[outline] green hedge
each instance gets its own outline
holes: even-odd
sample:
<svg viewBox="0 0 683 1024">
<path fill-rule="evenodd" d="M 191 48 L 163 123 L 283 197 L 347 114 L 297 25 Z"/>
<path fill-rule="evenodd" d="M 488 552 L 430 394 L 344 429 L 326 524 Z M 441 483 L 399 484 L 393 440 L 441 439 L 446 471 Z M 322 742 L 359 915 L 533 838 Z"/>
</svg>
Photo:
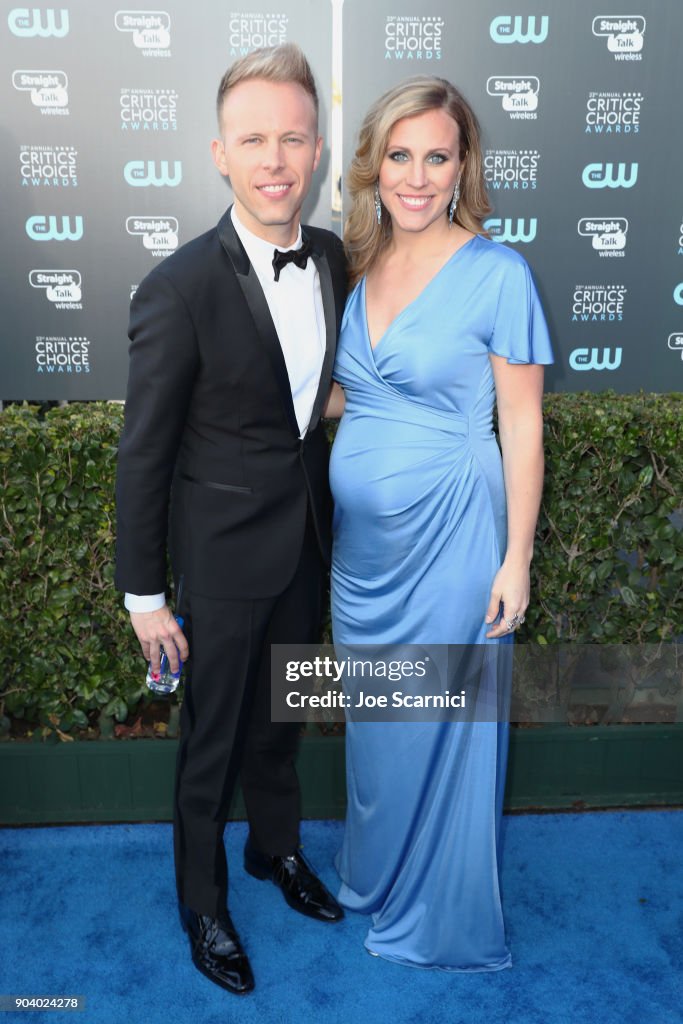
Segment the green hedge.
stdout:
<svg viewBox="0 0 683 1024">
<path fill-rule="evenodd" d="M 8 734 L 11 718 L 27 722 L 39 737 L 50 735 L 66 738 L 88 727 L 109 731 L 147 700 L 142 660 L 119 595 L 113 588 L 115 457 L 123 410 L 117 403 L 75 403 L 43 413 L 38 408 L 14 405 L 0 413 L 0 592 L 3 596 L 0 635 L 4 675 L 0 700 L 0 733 Z M 532 572 L 532 600 L 519 641 L 543 644 L 568 641 L 636 643 L 674 640 L 683 623 L 683 435 L 683 396 L 605 394 L 549 395 L 545 397 L 546 479 Z"/>
<path fill-rule="evenodd" d="M 144 667 L 120 597 L 112 587 L 115 525 L 114 486 L 117 443 L 123 420 L 123 408 L 117 404 L 76 403 L 41 414 L 36 407 L 10 406 L 0 414 L 0 465 L 2 556 L 0 563 L 0 591 L 3 595 L 0 640 L 4 666 L 4 693 L 0 694 L 3 732 L 8 730 L 7 716 L 40 726 L 38 734 L 67 734 L 80 729 L 124 720 L 144 695 Z"/>
</svg>

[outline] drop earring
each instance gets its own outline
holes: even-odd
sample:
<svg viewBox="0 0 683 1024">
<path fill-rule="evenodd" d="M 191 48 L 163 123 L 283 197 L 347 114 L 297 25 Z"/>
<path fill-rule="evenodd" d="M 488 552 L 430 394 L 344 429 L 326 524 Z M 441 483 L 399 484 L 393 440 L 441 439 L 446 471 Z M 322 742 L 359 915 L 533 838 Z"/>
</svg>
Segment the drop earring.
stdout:
<svg viewBox="0 0 683 1024">
<path fill-rule="evenodd" d="M 374 193 L 374 200 L 376 216 L 378 225 L 381 225 L 382 219 L 382 211 L 378 183 L 376 183 Z"/>
<path fill-rule="evenodd" d="M 452 226 L 455 214 L 460 197 L 460 177 L 456 183 L 453 194 L 448 213 L 449 226 Z"/>
</svg>

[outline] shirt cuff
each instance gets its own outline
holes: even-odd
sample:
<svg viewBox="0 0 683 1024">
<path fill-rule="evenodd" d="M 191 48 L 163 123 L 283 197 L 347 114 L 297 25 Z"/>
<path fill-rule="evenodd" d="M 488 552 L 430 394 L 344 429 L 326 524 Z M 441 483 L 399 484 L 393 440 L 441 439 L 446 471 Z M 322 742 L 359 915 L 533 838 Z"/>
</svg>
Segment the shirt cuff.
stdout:
<svg viewBox="0 0 683 1024">
<path fill-rule="evenodd" d="M 128 611 L 138 613 L 150 612 L 158 610 L 166 604 L 164 592 L 153 595 L 138 595 L 126 593 L 124 601 L 125 606 Z"/>
</svg>

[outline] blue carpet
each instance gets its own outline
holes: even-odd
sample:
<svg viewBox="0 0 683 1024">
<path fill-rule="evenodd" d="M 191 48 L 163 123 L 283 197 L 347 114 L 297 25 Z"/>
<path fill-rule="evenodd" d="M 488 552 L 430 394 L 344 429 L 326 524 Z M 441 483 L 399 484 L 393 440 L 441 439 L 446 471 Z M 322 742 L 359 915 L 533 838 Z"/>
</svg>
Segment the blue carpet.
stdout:
<svg viewBox="0 0 683 1024">
<path fill-rule="evenodd" d="M 504 903 L 514 965 L 510 971 L 468 975 L 413 970 L 370 957 L 361 946 L 368 920 L 352 913 L 339 925 L 323 925 L 293 913 L 273 886 L 244 875 L 240 855 L 247 827 L 241 822 L 227 826 L 228 855 L 232 864 L 231 911 L 251 958 L 257 982 L 256 992 L 241 998 L 222 992 L 193 969 L 175 908 L 170 825 L 130 825 L 0 830 L 3 906 L 0 921 L 0 994 L 85 994 L 86 1011 L 68 1019 L 85 1024 L 157 1024 L 318 1024 L 647 1024 L 679 1024 L 683 1018 L 683 812 L 673 810 L 515 816 L 505 818 Z M 334 892 L 338 881 L 331 862 L 340 842 L 341 822 L 304 822 L 301 830 L 305 852 Z M 22 1018 L 28 1022 L 65 1020 L 65 1014 L 34 1011 Z"/>
</svg>

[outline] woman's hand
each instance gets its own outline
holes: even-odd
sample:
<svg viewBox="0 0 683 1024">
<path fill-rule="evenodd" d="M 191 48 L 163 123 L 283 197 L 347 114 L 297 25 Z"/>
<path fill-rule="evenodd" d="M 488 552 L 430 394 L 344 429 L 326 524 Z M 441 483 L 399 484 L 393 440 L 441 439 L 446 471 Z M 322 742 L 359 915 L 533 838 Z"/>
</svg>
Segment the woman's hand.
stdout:
<svg viewBox="0 0 683 1024">
<path fill-rule="evenodd" d="M 486 634 L 486 638 L 498 638 L 512 632 L 523 621 L 525 612 L 528 606 L 530 593 L 530 575 L 528 563 L 513 564 L 505 559 L 493 580 L 490 599 L 485 618 L 485 623 L 492 623 L 500 615 L 500 621 Z M 511 629 L 509 623 L 513 623 Z"/>
</svg>

